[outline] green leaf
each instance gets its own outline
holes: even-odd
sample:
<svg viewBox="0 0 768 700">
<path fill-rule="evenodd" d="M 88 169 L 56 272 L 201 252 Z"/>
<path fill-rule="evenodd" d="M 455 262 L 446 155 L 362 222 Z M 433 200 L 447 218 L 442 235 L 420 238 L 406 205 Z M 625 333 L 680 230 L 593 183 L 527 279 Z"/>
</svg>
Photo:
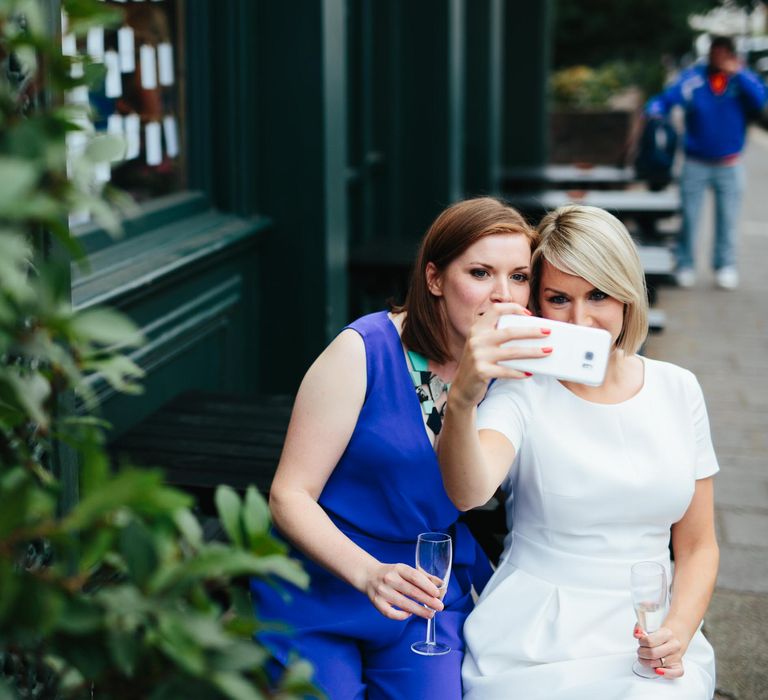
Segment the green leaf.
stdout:
<svg viewBox="0 0 768 700">
<path fill-rule="evenodd" d="M 98 529 L 89 531 L 81 535 L 81 545 L 79 549 L 79 571 L 84 572 L 90 571 L 95 567 L 103 563 L 105 555 L 112 550 L 115 538 L 115 534 L 113 530 L 105 528 Z"/>
<path fill-rule="evenodd" d="M 33 482 L 33 478 L 24 468 L 18 467 L 3 473 L 0 479 L 0 540 L 16 530 L 26 526 L 33 520 L 36 515 L 43 515 L 35 505 L 35 499 L 40 493 L 39 489 Z M 48 506 L 50 507 L 50 496 Z"/>
<path fill-rule="evenodd" d="M 108 628 L 108 646 L 115 664 L 125 677 L 130 677 L 134 674 L 136 663 L 141 651 L 141 641 L 137 634 L 132 631 L 128 632 L 114 627 Z"/>
<path fill-rule="evenodd" d="M 28 277 L 28 271 L 32 256 L 32 250 L 28 241 L 18 232 L 7 229 L 0 231 L 0 276 L 3 292 L 11 295 L 18 301 L 26 301 L 32 298 L 33 294 Z"/>
<path fill-rule="evenodd" d="M 14 209 L 29 196 L 39 176 L 37 167 L 25 159 L 0 156 L 0 181 L 3 185 L 0 189 L 0 213 L 6 215 Z"/>
<path fill-rule="evenodd" d="M 44 404 L 50 395 L 50 384 L 42 374 L 32 374 L 28 376 L 20 376 L 10 373 L 5 376 L 9 386 L 14 393 L 17 404 L 23 408 L 33 421 L 47 428 L 50 418 Z"/>
<path fill-rule="evenodd" d="M 104 359 L 83 361 L 83 370 L 94 372 L 118 391 L 127 394 L 138 394 L 143 391 L 142 386 L 136 382 L 144 376 L 144 370 L 128 357 L 124 355 L 113 355 Z M 82 386 L 74 387 L 78 392 L 83 391 L 95 380 L 91 377 L 86 379 Z"/>
<path fill-rule="evenodd" d="M 117 161 L 124 157 L 126 146 L 124 139 L 108 134 L 94 136 L 86 148 L 85 155 L 93 163 Z"/>
<path fill-rule="evenodd" d="M 71 321 L 71 331 L 81 340 L 112 346 L 134 347 L 143 343 L 143 338 L 138 328 L 128 317 L 114 310 L 105 308 L 96 308 L 83 311 L 76 314 Z"/>
<path fill-rule="evenodd" d="M 141 513 L 172 516 L 179 509 L 190 506 L 191 497 L 179 491 L 163 486 L 161 473 L 147 469 L 125 469 L 98 491 L 85 496 L 66 517 L 62 524 L 64 530 L 73 531 L 93 524 L 122 508 L 132 508 Z"/>
<path fill-rule="evenodd" d="M 243 523 L 249 545 L 253 546 L 259 536 L 263 535 L 268 532 L 270 524 L 270 512 L 267 502 L 254 486 L 249 486 L 246 491 L 245 502 L 243 510 Z"/>
<path fill-rule="evenodd" d="M 299 587 L 306 588 L 309 584 L 309 577 L 298 562 L 281 555 L 262 557 L 218 543 L 212 543 L 197 553 L 194 558 L 174 566 L 167 566 L 157 571 L 152 584 L 153 590 L 170 589 L 174 587 L 185 588 L 201 580 L 233 577 L 251 575 L 264 577 L 275 576 L 290 582 Z"/>
<path fill-rule="evenodd" d="M 179 530 L 185 538 L 193 547 L 198 548 L 203 545 L 203 532 L 198 520 L 190 510 L 184 509 L 175 512 L 174 519 Z"/>
<path fill-rule="evenodd" d="M 159 635 L 157 641 L 158 647 L 181 668 L 193 675 L 199 677 L 204 675 L 206 670 L 205 656 L 203 650 L 191 637 L 185 628 L 183 619 L 174 614 L 164 614 L 159 621 Z"/>
<path fill-rule="evenodd" d="M 225 485 L 221 485 L 216 489 L 215 496 L 215 501 L 218 513 L 225 530 L 233 543 L 239 547 L 243 547 L 243 536 L 241 518 L 241 501 L 239 495 L 230 487 Z"/>
<path fill-rule="evenodd" d="M 269 654 L 265 649 L 254 644 L 252 640 L 242 642 L 238 641 L 229 644 L 223 652 L 216 659 L 216 667 L 223 671 L 251 671 L 259 668 L 263 666 L 269 658 Z"/>
<path fill-rule="evenodd" d="M 211 675 L 210 682 L 228 698 L 232 700 L 265 700 L 265 696 L 253 685 L 237 673 L 225 673 L 219 672 Z"/>
<path fill-rule="evenodd" d="M 280 690 L 291 694 L 291 696 L 299 695 L 302 697 L 313 697 L 322 700 L 326 698 L 325 694 L 319 691 L 312 683 L 312 678 L 314 674 L 314 668 L 310 663 L 304 660 L 296 660 L 289 665 L 280 682 Z"/>
<path fill-rule="evenodd" d="M 61 612 L 57 625 L 57 629 L 68 633 L 81 635 L 82 634 L 96 631 L 103 622 L 103 615 L 101 611 L 93 602 L 81 597 L 74 597 L 67 601 Z"/>
<path fill-rule="evenodd" d="M 142 586 L 154 571 L 158 563 L 158 559 L 153 539 L 147 527 L 139 521 L 135 520 L 121 530 L 119 538 L 120 550 L 128 568 L 129 575 L 137 585 Z"/>
</svg>

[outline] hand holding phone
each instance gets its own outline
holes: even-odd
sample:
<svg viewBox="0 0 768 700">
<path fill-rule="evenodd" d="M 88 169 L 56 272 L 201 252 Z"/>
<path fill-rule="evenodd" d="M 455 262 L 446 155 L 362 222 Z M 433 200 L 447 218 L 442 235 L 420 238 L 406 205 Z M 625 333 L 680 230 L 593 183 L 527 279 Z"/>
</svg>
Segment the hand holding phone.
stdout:
<svg viewBox="0 0 768 700">
<path fill-rule="evenodd" d="M 611 337 L 609 332 L 603 329 L 592 328 L 531 316 L 513 314 L 500 316 L 497 326 L 499 329 L 511 327 L 526 328 L 550 328 L 551 334 L 538 338 L 517 339 L 504 344 L 503 348 L 514 345 L 532 347 L 552 346 L 553 353 L 540 358 L 505 360 L 499 363 L 517 370 L 553 376 L 558 379 L 594 386 L 600 386 L 604 380 L 611 348 Z"/>
</svg>

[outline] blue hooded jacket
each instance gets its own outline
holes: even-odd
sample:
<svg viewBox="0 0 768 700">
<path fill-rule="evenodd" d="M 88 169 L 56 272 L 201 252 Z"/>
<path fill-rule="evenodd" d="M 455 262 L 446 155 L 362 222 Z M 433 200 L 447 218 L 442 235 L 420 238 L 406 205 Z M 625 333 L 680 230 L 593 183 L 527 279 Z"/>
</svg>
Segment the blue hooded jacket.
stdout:
<svg viewBox="0 0 768 700">
<path fill-rule="evenodd" d="M 675 105 L 684 108 L 686 130 L 684 144 L 686 155 L 705 160 L 718 160 L 739 154 L 744 146 L 748 119 L 760 112 L 768 98 L 766 88 L 758 77 L 749 70 L 743 69 L 727 78 L 727 84 L 721 94 L 715 94 L 710 83 L 707 64 L 697 64 L 683 72 L 678 79 L 663 92 L 649 100 L 646 106 L 646 115 L 652 118 L 667 115 Z"/>
</svg>

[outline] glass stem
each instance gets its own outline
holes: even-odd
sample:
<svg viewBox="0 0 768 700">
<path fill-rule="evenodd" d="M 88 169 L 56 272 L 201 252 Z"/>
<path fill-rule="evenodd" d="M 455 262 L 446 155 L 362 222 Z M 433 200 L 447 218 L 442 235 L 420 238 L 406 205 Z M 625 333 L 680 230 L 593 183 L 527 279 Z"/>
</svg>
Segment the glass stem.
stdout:
<svg viewBox="0 0 768 700">
<path fill-rule="evenodd" d="M 435 636 L 435 622 L 434 617 L 427 619 L 426 644 L 431 645 L 436 645 Z"/>
</svg>

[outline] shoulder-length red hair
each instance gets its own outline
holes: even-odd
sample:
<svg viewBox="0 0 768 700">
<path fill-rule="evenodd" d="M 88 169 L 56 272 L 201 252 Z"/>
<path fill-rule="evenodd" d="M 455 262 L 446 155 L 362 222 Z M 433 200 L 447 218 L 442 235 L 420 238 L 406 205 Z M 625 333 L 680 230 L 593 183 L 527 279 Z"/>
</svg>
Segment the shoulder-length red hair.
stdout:
<svg viewBox="0 0 768 700">
<path fill-rule="evenodd" d="M 446 209 L 436 218 L 427 231 L 421 243 L 418 255 L 411 274 L 411 280 L 404 304 L 393 311 L 408 311 L 403 326 L 402 338 L 406 347 L 440 363 L 450 360 L 446 322 L 438 297 L 432 294 L 427 286 L 426 267 L 431 261 L 440 273 L 455 259 L 477 241 L 489 235 L 502 234 L 520 234 L 525 236 L 533 248 L 537 238 L 537 233 L 517 210 L 492 197 L 479 197 L 457 202 Z"/>
</svg>

